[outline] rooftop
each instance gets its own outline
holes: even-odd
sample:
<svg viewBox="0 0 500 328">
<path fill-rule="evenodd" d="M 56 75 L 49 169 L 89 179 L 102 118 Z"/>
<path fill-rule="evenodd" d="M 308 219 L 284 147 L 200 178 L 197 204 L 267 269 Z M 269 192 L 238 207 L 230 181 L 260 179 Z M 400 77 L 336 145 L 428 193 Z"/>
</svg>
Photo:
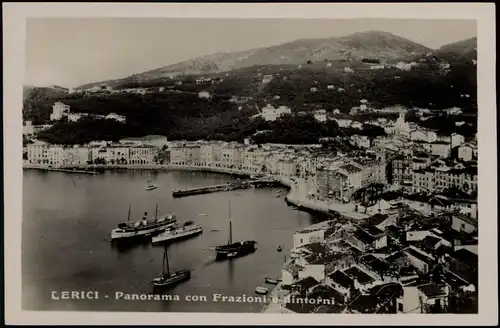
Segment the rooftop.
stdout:
<svg viewBox="0 0 500 328">
<path fill-rule="evenodd" d="M 343 272 L 338 270 L 329 275 L 329 278 L 334 282 L 347 289 L 353 286 L 354 282 L 350 277 Z"/>
<path fill-rule="evenodd" d="M 411 247 L 409 247 L 404 250 L 404 251 L 409 254 L 418 259 L 424 262 L 429 263 L 435 261 L 431 257 L 427 255 L 422 252 L 415 249 Z"/>
<path fill-rule="evenodd" d="M 300 288 L 308 289 L 319 284 L 319 283 L 315 278 L 311 277 L 307 277 L 295 283 L 294 285 Z"/>
<path fill-rule="evenodd" d="M 368 222 L 374 226 L 376 226 L 385 221 L 388 217 L 388 215 L 384 214 L 376 214 L 368 218 Z"/>
<path fill-rule="evenodd" d="M 446 293 L 442 287 L 437 285 L 433 283 L 429 283 L 429 284 L 422 285 L 417 287 L 426 297 L 431 298 L 435 298 L 439 297 L 446 296 Z"/>
<path fill-rule="evenodd" d="M 361 270 L 357 267 L 353 266 L 343 271 L 351 277 L 356 280 L 361 284 L 367 284 L 372 282 L 376 279 L 374 279 L 370 276 Z"/>
<path fill-rule="evenodd" d="M 375 226 L 368 222 L 364 222 L 360 224 L 359 227 L 360 228 L 372 236 L 379 236 L 384 234 L 384 231 L 383 231 Z"/>
<path fill-rule="evenodd" d="M 376 239 L 376 238 L 364 231 L 359 228 L 358 228 L 353 232 L 354 237 L 362 242 L 366 245 L 369 245 L 373 243 Z"/>
</svg>

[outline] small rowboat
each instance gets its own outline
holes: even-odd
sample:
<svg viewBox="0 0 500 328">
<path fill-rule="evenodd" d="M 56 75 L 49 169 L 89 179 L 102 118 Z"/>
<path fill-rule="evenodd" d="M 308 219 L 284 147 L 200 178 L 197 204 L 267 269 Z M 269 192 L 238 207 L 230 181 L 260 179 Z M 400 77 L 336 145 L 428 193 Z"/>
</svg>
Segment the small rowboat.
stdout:
<svg viewBox="0 0 500 328">
<path fill-rule="evenodd" d="M 277 285 L 279 282 L 279 280 L 277 279 L 275 279 L 267 277 L 266 276 L 265 281 L 266 283 L 271 284 Z"/>
<path fill-rule="evenodd" d="M 268 293 L 269 291 L 269 289 L 264 287 L 256 287 L 255 292 L 258 294 L 262 294 L 264 295 Z"/>
</svg>

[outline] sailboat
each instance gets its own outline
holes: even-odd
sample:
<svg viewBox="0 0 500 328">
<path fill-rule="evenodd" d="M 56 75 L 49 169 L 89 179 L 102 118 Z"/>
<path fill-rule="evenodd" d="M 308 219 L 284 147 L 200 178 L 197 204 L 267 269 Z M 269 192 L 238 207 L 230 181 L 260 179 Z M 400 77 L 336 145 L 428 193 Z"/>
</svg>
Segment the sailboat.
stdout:
<svg viewBox="0 0 500 328">
<path fill-rule="evenodd" d="M 153 184 L 151 180 L 148 180 L 147 183 L 148 185 L 146 189 L 148 191 L 152 190 L 157 189 L 157 186 Z"/>
<path fill-rule="evenodd" d="M 170 270 L 167 249 L 167 247 L 165 247 L 163 255 L 162 274 L 160 277 L 156 278 L 152 281 L 155 288 L 156 287 L 166 287 L 171 286 L 190 279 L 190 270 L 183 270 L 175 271 L 171 272 Z"/>
<path fill-rule="evenodd" d="M 227 244 L 218 246 L 215 247 L 216 255 L 216 260 L 220 260 L 228 258 L 233 258 L 243 256 L 252 253 L 256 250 L 255 245 L 257 242 L 252 240 L 233 242 L 232 235 L 232 226 L 231 215 L 230 202 L 228 202 L 229 222 L 229 239 Z"/>
</svg>

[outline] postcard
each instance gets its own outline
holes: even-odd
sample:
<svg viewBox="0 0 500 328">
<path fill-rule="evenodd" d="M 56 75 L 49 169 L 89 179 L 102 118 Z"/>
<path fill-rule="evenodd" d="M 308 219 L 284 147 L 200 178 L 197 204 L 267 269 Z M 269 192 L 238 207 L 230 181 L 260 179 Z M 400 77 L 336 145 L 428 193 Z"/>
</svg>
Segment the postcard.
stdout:
<svg viewBox="0 0 500 328">
<path fill-rule="evenodd" d="M 492 4 L 240 4 L 10 3 L 4 5 L 4 165 L 6 318 L 9 324 L 244 324 L 418 324 L 497 324 L 496 202 L 495 67 L 495 23 Z"/>
</svg>

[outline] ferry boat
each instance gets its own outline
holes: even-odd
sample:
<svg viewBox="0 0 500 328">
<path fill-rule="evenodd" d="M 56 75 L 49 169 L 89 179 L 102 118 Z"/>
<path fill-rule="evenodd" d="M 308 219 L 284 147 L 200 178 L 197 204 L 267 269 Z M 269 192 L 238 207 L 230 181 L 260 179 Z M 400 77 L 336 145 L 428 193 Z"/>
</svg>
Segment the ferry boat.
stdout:
<svg viewBox="0 0 500 328">
<path fill-rule="evenodd" d="M 264 295 L 268 293 L 269 291 L 269 289 L 264 287 L 256 287 L 255 292 L 258 294 L 262 294 Z"/>
<path fill-rule="evenodd" d="M 162 275 L 156 278 L 152 281 L 154 287 L 161 288 L 171 286 L 190 279 L 190 270 L 185 270 L 187 269 L 171 272 L 170 270 L 167 251 L 167 247 L 166 246 L 163 254 Z"/>
<path fill-rule="evenodd" d="M 255 245 L 257 242 L 252 240 L 233 242 L 232 237 L 232 224 L 231 220 L 230 203 L 229 206 L 229 239 L 227 244 L 214 247 L 216 254 L 216 260 L 223 260 L 223 259 L 239 257 L 247 255 L 256 251 Z"/>
<path fill-rule="evenodd" d="M 169 241 L 173 240 L 186 238 L 195 236 L 203 232 L 202 226 L 198 225 L 192 225 L 192 223 L 188 221 L 183 227 L 178 228 L 174 229 L 170 228 L 156 236 L 153 236 L 152 241 L 154 243 Z"/>
<path fill-rule="evenodd" d="M 127 222 L 119 223 L 116 228 L 111 231 L 111 240 L 114 240 L 126 238 L 130 238 L 142 236 L 148 236 L 163 231 L 168 228 L 176 224 L 176 220 L 175 216 L 171 215 L 159 217 L 157 216 L 158 208 L 158 203 L 156 207 L 156 212 L 155 219 L 151 220 L 147 220 L 147 212 L 145 212 L 143 219 L 139 221 L 135 222 L 130 222 L 130 211 L 131 207 L 129 206 L 128 218 Z"/>
</svg>

